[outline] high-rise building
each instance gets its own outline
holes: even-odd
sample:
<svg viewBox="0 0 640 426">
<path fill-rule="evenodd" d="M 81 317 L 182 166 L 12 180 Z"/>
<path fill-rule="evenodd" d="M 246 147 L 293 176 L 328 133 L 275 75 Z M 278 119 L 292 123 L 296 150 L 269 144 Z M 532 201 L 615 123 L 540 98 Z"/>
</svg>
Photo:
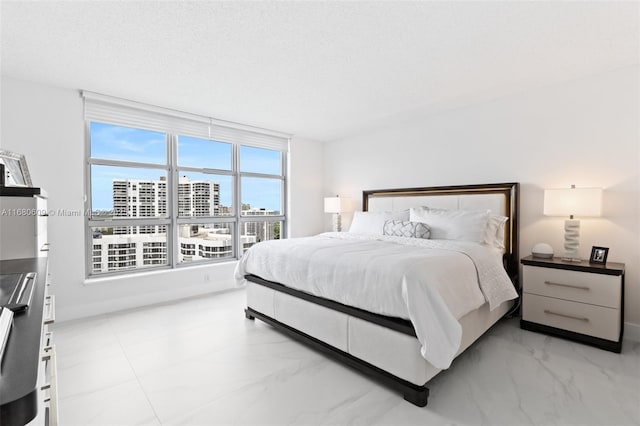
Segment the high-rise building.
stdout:
<svg viewBox="0 0 640 426">
<path fill-rule="evenodd" d="M 279 232 L 280 222 L 273 222 L 256 220 L 251 222 L 245 222 L 241 223 L 241 235 L 250 236 L 254 236 L 257 242 L 275 239 L 279 239 Z M 276 211 L 263 208 L 252 208 L 248 205 L 246 205 L 247 208 L 242 211 L 243 216 L 268 216 L 278 214 Z"/>
<path fill-rule="evenodd" d="M 167 213 L 167 184 L 166 179 L 162 178 L 158 180 L 126 179 L 113 181 L 113 199 L 114 217 L 121 218 L 165 217 Z M 166 226 L 124 226 L 122 227 L 114 227 L 113 233 L 118 235 L 166 233 Z"/>
<path fill-rule="evenodd" d="M 192 181 L 188 178 L 183 176 L 179 178 L 178 191 L 178 212 L 180 216 L 213 216 L 218 214 L 220 200 L 219 191 L 219 183 L 208 181 Z"/>
<path fill-rule="evenodd" d="M 137 268 L 135 267 L 167 264 L 167 253 L 166 234 L 155 234 L 121 235 L 101 235 L 93 237 L 92 269 L 94 273 L 101 272 L 118 271 Z"/>
</svg>

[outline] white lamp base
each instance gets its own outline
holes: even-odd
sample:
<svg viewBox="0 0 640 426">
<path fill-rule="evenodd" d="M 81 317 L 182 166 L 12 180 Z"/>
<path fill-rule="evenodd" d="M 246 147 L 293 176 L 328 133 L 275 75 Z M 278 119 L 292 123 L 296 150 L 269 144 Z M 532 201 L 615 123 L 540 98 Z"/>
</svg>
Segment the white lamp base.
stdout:
<svg viewBox="0 0 640 426">
<path fill-rule="evenodd" d="M 333 228 L 333 232 L 341 232 L 341 217 L 340 213 L 334 213 L 333 216 L 333 224 L 332 222 Z"/>
<path fill-rule="evenodd" d="M 578 254 L 579 241 L 580 229 L 580 221 L 573 219 L 567 219 L 564 226 L 565 232 L 565 240 L 564 244 L 565 254 L 562 259 L 566 261 L 580 262 L 581 260 Z"/>
</svg>

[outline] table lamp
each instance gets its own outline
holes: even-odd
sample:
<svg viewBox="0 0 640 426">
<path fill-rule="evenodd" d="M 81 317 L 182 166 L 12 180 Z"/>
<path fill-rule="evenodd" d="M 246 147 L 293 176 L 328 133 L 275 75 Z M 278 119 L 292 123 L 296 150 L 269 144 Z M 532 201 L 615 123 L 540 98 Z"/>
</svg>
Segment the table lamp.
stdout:
<svg viewBox="0 0 640 426">
<path fill-rule="evenodd" d="M 578 254 L 580 227 L 580 221 L 573 216 L 584 217 L 597 217 L 602 215 L 602 188 L 576 188 L 573 184 L 571 188 L 551 189 L 545 189 L 544 194 L 544 215 L 549 216 L 570 216 L 565 221 L 564 229 L 565 233 L 564 243 L 565 255 L 562 260 L 573 261 L 581 261 Z"/>
<path fill-rule="evenodd" d="M 333 213 L 333 232 L 341 232 L 341 218 L 340 214 L 347 211 L 349 206 L 348 199 L 337 195 L 334 197 L 328 197 L 324 198 L 324 213 Z"/>
</svg>

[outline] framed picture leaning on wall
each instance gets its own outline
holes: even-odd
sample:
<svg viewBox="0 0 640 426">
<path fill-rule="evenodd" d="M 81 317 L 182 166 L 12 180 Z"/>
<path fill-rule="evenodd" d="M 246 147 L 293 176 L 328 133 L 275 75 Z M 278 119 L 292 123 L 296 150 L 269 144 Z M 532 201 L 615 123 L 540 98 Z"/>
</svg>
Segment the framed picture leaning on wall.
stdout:
<svg viewBox="0 0 640 426">
<path fill-rule="evenodd" d="M 25 157 L 24 155 L 5 150 L 0 150 L 0 162 L 4 167 L 4 179 L 0 179 L 0 181 L 4 181 L 4 185 L 7 186 L 32 187 L 32 183 Z"/>
</svg>

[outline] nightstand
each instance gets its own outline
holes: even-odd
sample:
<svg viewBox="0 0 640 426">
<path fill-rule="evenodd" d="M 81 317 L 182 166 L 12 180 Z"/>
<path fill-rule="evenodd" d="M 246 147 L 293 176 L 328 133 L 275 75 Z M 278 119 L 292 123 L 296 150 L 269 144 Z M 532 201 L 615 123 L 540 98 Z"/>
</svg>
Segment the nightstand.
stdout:
<svg viewBox="0 0 640 426">
<path fill-rule="evenodd" d="M 624 305 L 624 264 L 609 262 L 605 265 L 590 264 L 586 261 L 579 262 L 566 262 L 558 258 L 542 259 L 529 256 L 521 259 L 523 270 L 522 318 L 520 324 L 522 329 L 554 335 L 620 353 L 622 344 Z"/>
</svg>

